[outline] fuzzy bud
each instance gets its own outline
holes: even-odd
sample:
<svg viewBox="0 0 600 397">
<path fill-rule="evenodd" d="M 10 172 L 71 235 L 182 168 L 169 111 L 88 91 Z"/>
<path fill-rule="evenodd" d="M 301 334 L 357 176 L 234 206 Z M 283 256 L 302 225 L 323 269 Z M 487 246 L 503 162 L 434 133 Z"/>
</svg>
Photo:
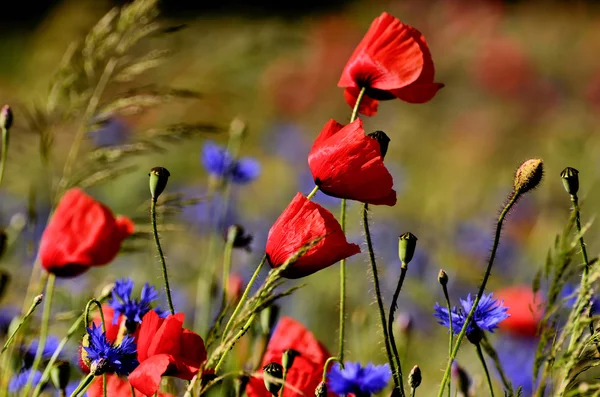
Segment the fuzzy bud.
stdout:
<svg viewBox="0 0 600 397">
<path fill-rule="evenodd" d="M 272 362 L 263 367 L 264 376 L 263 378 L 265 387 L 272 395 L 276 397 L 278 393 L 282 386 L 281 381 L 283 377 L 283 368 L 279 363 Z"/>
<path fill-rule="evenodd" d="M 155 202 L 166 187 L 170 175 L 169 171 L 165 168 L 161 167 L 155 167 L 150 170 L 149 176 L 149 184 L 151 195 Z"/>
<path fill-rule="evenodd" d="M 12 110 L 9 105 L 4 105 L 0 111 L 0 128 L 1 128 L 5 130 L 9 130 L 11 127 L 13 123 L 13 114 Z"/>
<path fill-rule="evenodd" d="M 282 364 L 283 368 L 287 371 L 291 368 L 296 357 L 300 355 L 301 354 L 297 351 L 292 349 L 288 349 L 283 352 L 282 359 Z"/>
<path fill-rule="evenodd" d="M 320 382 L 316 388 L 315 391 L 315 397 L 326 397 L 328 393 L 326 382 Z"/>
<path fill-rule="evenodd" d="M 438 281 L 442 286 L 446 286 L 448 283 L 449 279 L 447 273 L 443 270 L 441 269 L 439 272 L 438 277 Z"/>
<path fill-rule="evenodd" d="M 65 390 L 69 382 L 71 374 L 71 364 L 67 361 L 56 361 L 53 365 L 50 372 L 50 378 L 55 388 L 59 390 Z"/>
<path fill-rule="evenodd" d="M 399 257 L 402 263 L 408 265 L 411 260 L 412 260 L 416 247 L 417 238 L 412 233 L 408 232 L 399 236 L 399 243 L 398 247 Z"/>
<path fill-rule="evenodd" d="M 543 160 L 535 158 L 537 159 L 530 159 L 526 161 L 517 169 L 514 180 L 514 187 L 516 193 L 523 194 L 535 188 L 541 182 L 543 175 Z"/>
<path fill-rule="evenodd" d="M 422 379 L 421 371 L 419 366 L 415 365 L 410 372 L 408 376 L 408 381 L 411 388 L 411 389 L 415 389 L 419 387 L 421 383 Z"/>
<path fill-rule="evenodd" d="M 390 141 L 390 139 L 385 132 L 381 131 L 375 131 L 375 132 L 368 134 L 368 136 L 374 139 L 378 142 L 380 147 L 381 157 L 384 158 L 387 153 Z"/>
<path fill-rule="evenodd" d="M 579 187 L 579 180 L 578 176 L 579 172 L 576 168 L 567 167 L 562 171 L 560 175 L 562 179 L 563 184 L 567 193 L 574 196 L 578 193 Z"/>
</svg>

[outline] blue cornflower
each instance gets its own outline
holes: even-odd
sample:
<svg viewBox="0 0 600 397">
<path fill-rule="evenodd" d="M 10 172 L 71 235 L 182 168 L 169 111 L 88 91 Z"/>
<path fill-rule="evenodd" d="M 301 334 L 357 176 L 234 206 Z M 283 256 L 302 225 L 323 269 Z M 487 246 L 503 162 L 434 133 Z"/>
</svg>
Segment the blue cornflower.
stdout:
<svg viewBox="0 0 600 397">
<path fill-rule="evenodd" d="M 126 278 L 116 281 L 115 286 L 112 291 L 112 297 L 108 305 L 112 307 L 115 313 L 113 319 L 113 325 L 118 323 L 120 314 L 123 314 L 126 318 L 126 325 L 129 330 L 134 331 L 137 324 L 141 322 L 143 317 L 151 308 L 151 304 L 154 300 L 158 299 L 159 295 L 155 288 L 146 283 L 144 285 L 141 292 L 140 299 L 132 299 L 132 295 L 134 284 L 133 280 L 129 278 Z"/>
<path fill-rule="evenodd" d="M 482 330 L 492 332 L 497 328 L 499 323 L 510 316 L 507 312 L 508 308 L 503 306 L 503 301 L 493 300 L 493 293 L 487 294 L 484 293 L 475 311 L 474 316 L 467 329 L 467 336 L 478 330 Z M 460 299 L 461 307 L 458 308 L 454 307 L 451 314 L 452 320 L 453 332 L 458 335 L 459 334 L 474 303 L 474 298 L 469 294 L 465 300 Z M 450 320 L 447 307 L 443 306 L 436 303 L 434 307 L 434 316 L 438 319 L 438 323 L 449 328 L 450 326 Z"/>
<path fill-rule="evenodd" d="M 95 120 L 96 124 L 96 128 L 90 131 L 89 135 L 93 142 L 98 147 L 107 147 L 120 145 L 126 143 L 131 134 L 131 130 L 125 121 L 121 118 L 110 115 L 97 116 Z"/>
<path fill-rule="evenodd" d="M 137 357 L 136 345 L 133 337 L 126 335 L 119 345 L 114 345 L 107 340 L 106 336 L 101 327 L 97 327 L 96 324 L 92 324 L 92 328 L 87 328 L 88 341 L 87 346 L 82 346 L 87 353 L 86 362 L 92 373 L 99 375 L 106 373 L 116 373 L 120 375 L 127 375 L 135 369 L 139 364 Z"/>
<path fill-rule="evenodd" d="M 239 184 L 245 184 L 253 181 L 260 175 L 261 169 L 260 165 L 257 160 L 247 157 L 241 158 L 236 160 L 227 150 L 211 141 L 207 141 L 204 145 L 201 158 L 205 170 L 211 175 L 229 179 L 234 183 Z"/>
<path fill-rule="evenodd" d="M 339 395 L 346 395 L 352 393 L 357 397 L 368 396 L 378 392 L 385 388 L 389 382 L 392 374 L 388 364 L 380 365 L 373 365 L 371 362 L 364 367 L 358 362 L 355 363 L 347 362 L 342 370 L 339 364 L 334 365 L 330 370 L 328 376 L 328 385 L 331 391 Z"/>
<path fill-rule="evenodd" d="M 17 374 L 12 377 L 9 383 L 8 388 L 10 393 L 15 393 L 22 389 L 27 384 L 29 377 L 31 373 L 31 369 L 23 369 Z M 42 377 L 42 372 L 36 371 L 33 375 L 32 382 L 32 386 L 36 386 L 41 381 Z"/>
</svg>

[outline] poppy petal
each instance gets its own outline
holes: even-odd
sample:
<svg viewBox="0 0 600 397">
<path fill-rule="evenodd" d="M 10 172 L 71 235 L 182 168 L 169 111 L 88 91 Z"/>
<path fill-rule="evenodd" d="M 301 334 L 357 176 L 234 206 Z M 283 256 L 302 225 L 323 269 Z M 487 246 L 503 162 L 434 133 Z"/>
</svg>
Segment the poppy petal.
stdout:
<svg viewBox="0 0 600 397">
<path fill-rule="evenodd" d="M 147 396 L 151 396 L 158 391 L 163 374 L 168 370 L 170 365 L 174 363 L 173 357 L 167 354 L 161 354 L 150 357 L 139 365 L 128 377 L 129 381 L 134 388 Z"/>
</svg>

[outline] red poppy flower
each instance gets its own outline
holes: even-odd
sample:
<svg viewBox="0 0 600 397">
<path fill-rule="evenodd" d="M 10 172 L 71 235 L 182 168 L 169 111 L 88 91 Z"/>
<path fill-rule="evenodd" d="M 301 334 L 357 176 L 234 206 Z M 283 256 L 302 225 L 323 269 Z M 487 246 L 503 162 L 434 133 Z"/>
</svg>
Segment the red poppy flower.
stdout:
<svg viewBox="0 0 600 397">
<path fill-rule="evenodd" d="M 143 317 L 137 341 L 138 357 L 140 364 L 128 377 L 131 384 L 146 396 L 152 396 L 159 388 L 162 376 L 173 376 L 181 379 L 190 380 L 197 374 L 202 364 L 206 359 L 206 351 L 202 338 L 193 332 L 183 328 L 184 314 L 180 313 L 161 319 L 156 312 L 151 310 Z"/>
<path fill-rule="evenodd" d="M 297 321 L 289 317 L 282 317 L 269 342 L 262 363 L 261 368 L 272 362 L 281 363 L 283 352 L 289 349 L 293 349 L 299 353 L 295 358 L 291 367 L 288 371 L 286 377 L 286 385 L 283 397 L 304 397 L 314 395 L 315 390 L 321 381 L 323 369 L 326 361 L 330 356 L 327 351 L 319 342 L 310 331 Z M 271 393 L 267 392 L 262 377 L 254 376 L 250 380 L 246 390 L 248 397 L 271 397 Z M 330 397 L 335 395 L 329 392 Z"/>
<path fill-rule="evenodd" d="M 84 272 L 93 266 L 99 266 L 107 264 L 113 260 L 119 251 L 123 240 L 133 233 L 134 225 L 132 221 L 125 217 L 120 216 L 115 218 L 109 208 L 91 198 L 78 188 L 69 190 L 62 198 L 49 224 L 43 233 L 40 245 L 40 255 L 42 266 L 49 272 L 59 277 L 74 277 Z"/>
<path fill-rule="evenodd" d="M 381 146 L 377 140 L 370 136 L 366 136 L 360 119 L 356 119 L 353 123 L 343 126 L 332 119 L 326 124 L 314 143 L 308 158 L 309 166 L 316 184 L 322 192 L 330 196 L 355 200 L 370 204 L 379 204 L 392 206 L 396 204 L 396 193 L 393 189 L 393 178 L 384 165 Z"/>
<path fill-rule="evenodd" d="M 141 397 L 144 395 L 138 391 L 134 391 L 136 395 L 132 396 L 132 391 L 130 383 L 125 379 L 113 374 L 107 375 L 107 396 L 114 397 Z M 103 381 L 102 376 L 97 376 L 88 389 L 86 395 L 89 397 L 103 397 Z M 158 397 L 173 397 L 171 394 L 158 392 Z"/>
<path fill-rule="evenodd" d="M 368 116 L 376 114 L 378 100 L 387 100 L 397 98 L 410 103 L 423 103 L 431 100 L 444 85 L 440 83 L 434 83 L 434 64 L 426 41 L 422 34 L 416 29 L 403 23 L 389 14 L 384 12 L 380 17 L 376 18 L 348 61 L 337 86 L 345 88 L 345 100 L 353 108 L 361 88 L 366 87 L 366 93 L 360 105 L 359 112 Z"/>
<path fill-rule="evenodd" d="M 540 294 L 534 294 L 529 286 L 515 286 L 502 289 L 494 293 L 496 299 L 504 300 L 504 306 L 509 308 L 507 313 L 511 315 L 499 324 L 500 329 L 513 334 L 521 336 L 536 336 L 540 322 L 543 317 L 542 299 Z"/>
<path fill-rule="evenodd" d="M 332 265 L 341 260 L 360 252 L 359 245 L 348 243 L 339 223 L 329 211 L 298 193 L 270 229 L 266 246 L 266 253 L 271 267 L 276 268 L 283 264 L 305 245 L 322 236 L 321 240 L 286 270 L 284 276 L 288 278 L 300 278 L 311 274 Z"/>
</svg>

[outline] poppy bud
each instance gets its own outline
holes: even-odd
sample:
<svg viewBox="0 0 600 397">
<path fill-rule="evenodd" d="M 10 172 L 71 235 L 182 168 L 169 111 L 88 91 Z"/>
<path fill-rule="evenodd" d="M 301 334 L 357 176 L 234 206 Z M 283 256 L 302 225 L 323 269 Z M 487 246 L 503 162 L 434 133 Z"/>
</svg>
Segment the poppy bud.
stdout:
<svg viewBox="0 0 600 397">
<path fill-rule="evenodd" d="M 6 272 L 2 270 L 0 270 L 0 299 L 3 297 L 11 278 L 9 273 Z"/>
<path fill-rule="evenodd" d="M 562 171 L 560 175 L 564 186 L 566 191 L 571 195 L 577 195 L 579 188 L 579 180 L 578 175 L 579 171 L 575 168 L 567 167 Z"/>
<path fill-rule="evenodd" d="M 166 187 L 170 175 L 169 171 L 165 168 L 161 167 L 155 167 L 150 170 L 149 176 L 149 184 L 151 195 L 155 202 Z"/>
<path fill-rule="evenodd" d="M 13 114 L 12 110 L 9 105 L 4 105 L 0 111 L 0 128 L 6 130 L 10 129 L 13 123 Z"/>
<path fill-rule="evenodd" d="M 542 179 L 543 175 L 543 161 L 540 159 L 534 158 L 536 159 L 530 159 L 526 161 L 517 169 L 514 180 L 514 187 L 515 191 L 521 194 L 526 193 L 536 187 Z"/>
<path fill-rule="evenodd" d="M 289 370 L 292 366 L 295 358 L 301 354 L 297 351 L 292 349 L 288 349 L 283 352 L 282 359 L 282 365 L 285 370 Z"/>
<path fill-rule="evenodd" d="M 281 380 L 283 377 L 283 368 L 279 363 L 272 362 L 263 367 L 264 377 L 264 384 L 266 388 L 272 395 L 276 397 L 278 393 L 282 386 Z"/>
<path fill-rule="evenodd" d="M 315 397 L 326 397 L 328 393 L 326 382 L 320 382 L 316 389 L 315 390 Z"/>
<path fill-rule="evenodd" d="M 379 144 L 381 153 L 381 157 L 384 158 L 388 150 L 390 139 L 385 132 L 381 131 L 375 131 L 375 132 L 368 134 L 368 136 L 376 140 Z"/>
<path fill-rule="evenodd" d="M 400 236 L 399 237 L 399 243 L 398 247 L 399 257 L 403 264 L 408 265 L 412 259 L 415 251 L 417 239 L 412 233 L 408 232 Z"/>
<path fill-rule="evenodd" d="M 438 275 L 438 279 L 439 283 L 443 286 L 446 286 L 449 280 L 447 273 L 443 270 L 440 270 Z"/>
<path fill-rule="evenodd" d="M 277 321 L 279 312 L 280 311 L 279 306 L 275 305 L 271 305 L 261 311 L 260 316 L 260 322 L 261 330 L 264 335 L 269 335 L 272 329 Z"/>
<path fill-rule="evenodd" d="M 55 388 L 59 390 L 65 390 L 69 382 L 71 373 L 71 367 L 69 362 L 65 361 L 58 361 L 54 363 L 50 372 L 50 378 Z"/>
<path fill-rule="evenodd" d="M 408 381 L 411 388 L 411 389 L 415 389 L 420 386 L 422 379 L 421 371 L 419 366 L 415 365 L 410 372 L 408 377 Z"/>
</svg>

